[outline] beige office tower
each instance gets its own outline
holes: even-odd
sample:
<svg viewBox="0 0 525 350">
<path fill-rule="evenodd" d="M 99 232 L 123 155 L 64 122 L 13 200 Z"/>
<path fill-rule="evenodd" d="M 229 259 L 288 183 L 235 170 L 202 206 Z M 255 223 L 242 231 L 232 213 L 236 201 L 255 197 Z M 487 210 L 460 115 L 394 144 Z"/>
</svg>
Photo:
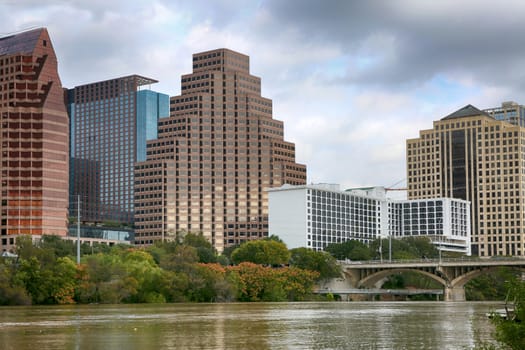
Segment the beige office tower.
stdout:
<svg viewBox="0 0 525 350">
<path fill-rule="evenodd" d="M 264 237 L 268 235 L 268 195 L 265 189 L 285 184 L 300 185 L 306 183 L 306 166 L 295 163 L 295 145 L 283 139 L 283 122 L 272 118 L 272 101 L 261 96 L 261 79 L 249 73 L 249 56 L 226 49 L 218 49 L 193 55 L 193 73 L 181 77 L 181 96 L 172 97 L 170 101 L 170 117 L 159 120 L 158 139 L 147 142 L 147 160 L 135 166 L 135 244 L 147 245 L 159 240 L 171 240 L 179 232 L 202 232 L 220 253 L 225 247 Z"/>
<path fill-rule="evenodd" d="M 487 113 L 469 105 L 433 123 L 433 129 L 420 131 L 420 138 L 407 140 L 407 178 L 409 199 L 448 197 L 465 199 L 471 202 L 472 254 L 483 256 L 507 255 L 524 256 L 525 227 L 525 129 L 505 121 L 496 120 Z"/>
</svg>

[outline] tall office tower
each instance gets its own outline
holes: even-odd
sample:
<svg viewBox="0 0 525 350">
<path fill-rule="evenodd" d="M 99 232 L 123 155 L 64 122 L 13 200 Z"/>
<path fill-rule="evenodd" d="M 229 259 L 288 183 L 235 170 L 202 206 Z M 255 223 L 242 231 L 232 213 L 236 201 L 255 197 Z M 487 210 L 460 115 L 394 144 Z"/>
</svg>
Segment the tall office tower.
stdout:
<svg viewBox="0 0 525 350">
<path fill-rule="evenodd" d="M 525 249 L 525 129 L 507 122 L 496 120 L 486 113 L 469 105 L 433 123 L 433 129 L 420 131 L 419 138 L 407 140 L 407 178 L 409 199 L 448 197 L 464 199 L 471 202 L 472 253 L 481 256 L 509 255 L 524 256 Z"/>
<path fill-rule="evenodd" d="M 524 106 L 512 101 L 503 102 L 500 107 L 493 108 L 482 110 L 497 120 L 502 120 L 518 126 L 525 127 L 525 106 Z"/>
<path fill-rule="evenodd" d="M 182 76 L 181 83 L 182 95 L 171 98 L 170 117 L 159 120 L 159 139 L 148 142 L 147 161 L 138 164 L 135 170 L 136 244 L 148 244 L 171 237 L 179 231 L 202 232 L 219 252 L 225 247 L 248 240 L 265 237 L 268 233 L 268 199 L 267 188 L 280 186 L 286 183 L 297 185 L 306 184 L 306 166 L 295 163 L 295 144 L 283 140 L 283 123 L 272 118 L 272 101 L 261 96 L 261 79 L 250 74 L 248 56 L 226 49 L 218 49 L 193 55 L 193 73 Z"/>
<path fill-rule="evenodd" d="M 1 221 L 0 246 L 1 250 L 11 250 L 18 235 L 31 235 L 37 238 L 44 234 L 67 235 L 68 189 L 68 117 L 64 101 L 64 95 L 57 69 L 57 59 L 48 33 L 45 28 L 40 28 L 0 38 L 0 113 L 1 121 L 0 130 L 1 140 L 0 209 Z"/>
<path fill-rule="evenodd" d="M 169 96 L 142 88 L 158 81 L 136 75 L 132 75 L 78 86 L 68 91 L 68 111 L 70 115 L 71 146 L 70 151 L 71 162 L 70 169 L 70 211 L 72 216 L 77 216 L 78 197 L 80 197 L 80 215 L 82 223 L 96 223 L 100 226 L 133 226 L 133 204 L 134 162 L 146 159 L 146 140 L 157 138 L 157 122 L 159 118 L 169 116 Z"/>
</svg>

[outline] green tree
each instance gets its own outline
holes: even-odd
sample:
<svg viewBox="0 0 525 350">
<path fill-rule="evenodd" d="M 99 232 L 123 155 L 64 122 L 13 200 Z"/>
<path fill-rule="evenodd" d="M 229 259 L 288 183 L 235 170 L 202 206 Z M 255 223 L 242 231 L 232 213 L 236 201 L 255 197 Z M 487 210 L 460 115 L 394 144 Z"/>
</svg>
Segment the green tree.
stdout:
<svg viewBox="0 0 525 350">
<path fill-rule="evenodd" d="M 333 243 L 328 245 L 324 250 L 329 253 L 337 259 L 340 260 L 350 259 L 351 260 L 370 260 L 372 256 L 370 249 L 367 245 L 357 240 L 348 240 L 341 243 Z"/>
<path fill-rule="evenodd" d="M 150 302 L 161 303 L 166 301 L 166 298 L 160 291 L 162 287 L 160 283 L 164 282 L 161 269 L 155 262 L 152 256 L 144 250 L 136 249 L 130 249 L 122 255 L 122 260 L 127 272 L 125 278 L 133 278 L 136 282 L 135 290 L 129 290 L 130 292 L 129 296 L 122 299 L 126 302 L 141 303 Z"/>
<path fill-rule="evenodd" d="M 0 305 L 31 305 L 31 299 L 24 287 L 23 283 L 16 280 L 13 266 L 2 261 L 0 261 Z"/>
<path fill-rule="evenodd" d="M 207 264 L 199 263 L 196 267 L 195 273 L 190 276 L 190 285 L 188 289 L 188 300 L 193 301 L 201 302 L 232 301 L 235 299 L 237 293 L 234 286 L 227 277 L 227 272 L 225 268 L 218 264 Z"/>
<path fill-rule="evenodd" d="M 59 257 L 74 256 L 76 253 L 76 243 L 70 240 L 63 239 L 59 236 L 53 235 L 43 235 L 38 245 L 41 249 L 48 250 L 52 252 L 54 256 Z"/>
<path fill-rule="evenodd" d="M 410 246 L 412 251 L 416 256 L 418 258 L 426 258 L 430 259 L 439 257 L 439 251 L 429 238 L 424 236 L 417 237 L 405 237 L 401 240 L 405 242 Z"/>
<path fill-rule="evenodd" d="M 508 292 L 507 300 L 513 302 L 515 318 L 503 319 L 497 316 L 493 319 L 496 326 L 496 339 L 507 346 L 508 348 L 516 350 L 521 350 L 525 349 L 525 281 L 515 278 L 507 282 Z"/>
<path fill-rule="evenodd" d="M 240 247 L 239 243 L 231 246 L 225 247 L 222 253 L 223 256 L 227 257 L 230 262 L 231 260 L 231 255 L 236 249 Z"/>
<path fill-rule="evenodd" d="M 178 272 L 189 272 L 193 270 L 193 265 L 199 261 L 199 257 L 196 249 L 193 247 L 182 245 L 177 245 L 173 253 L 168 253 L 164 255 L 161 259 L 160 264 L 161 267 L 168 270 Z"/>
<path fill-rule="evenodd" d="M 435 258 L 439 256 L 439 252 L 435 246 L 431 242 L 429 238 L 424 236 L 420 237 L 407 237 L 399 239 L 377 239 L 370 243 L 370 251 L 373 255 L 374 260 L 379 258 L 388 259 L 390 254 L 392 255 L 392 259 L 397 260 L 426 259 L 424 258 Z"/>
<path fill-rule="evenodd" d="M 307 248 L 302 247 L 300 248 L 295 248 L 290 250 L 291 255 L 290 260 L 290 265 L 299 268 L 319 272 L 319 280 L 333 278 L 341 277 L 341 267 L 333 256 L 326 252 L 312 250 Z"/>
<path fill-rule="evenodd" d="M 129 276 L 125 265 L 117 249 L 110 254 L 95 254 L 84 257 L 80 275 L 81 279 L 77 294 L 79 300 L 86 303 L 118 303 L 134 294 L 139 283 L 131 276 Z"/>
<path fill-rule="evenodd" d="M 285 244 L 274 240 L 255 240 L 244 243 L 232 253 L 231 260 L 236 264 L 243 262 L 251 262 L 258 264 L 273 266 L 283 265 L 288 263 L 290 257 L 290 253 Z"/>
<path fill-rule="evenodd" d="M 505 267 L 500 267 L 495 270 L 477 277 L 468 282 L 465 286 L 465 294 L 467 300 L 485 301 L 486 300 L 501 300 L 505 298 L 508 290 L 505 282 L 515 279 L 520 273 L 521 271 Z"/>
<path fill-rule="evenodd" d="M 262 240 L 276 241 L 277 242 L 285 244 L 284 243 L 284 242 L 279 236 L 275 235 L 271 235 L 267 237 Z"/>
<path fill-rule="evenodd" d="M 204 263 L 212 263 L 217 262 L 217 256 L 215 250 L 210 242 L 204 237 L 202 233 L 197 234 L 193 233 L 187 233 L 184 238 L 182 243 L 195 248 L 199 257 L 199 262 Z"/>
</svg>

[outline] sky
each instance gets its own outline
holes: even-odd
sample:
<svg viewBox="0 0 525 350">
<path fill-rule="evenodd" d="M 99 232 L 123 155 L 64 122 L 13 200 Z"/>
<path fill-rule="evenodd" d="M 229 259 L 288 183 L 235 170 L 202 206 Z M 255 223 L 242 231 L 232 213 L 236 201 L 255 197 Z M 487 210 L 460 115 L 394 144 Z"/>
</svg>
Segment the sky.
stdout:
<svg viewBox="0 0 525 350">
<path fill-rule="evenodd" d="M 0 0 L 0 36 L 36 27 L 47 27 L 59 61 L 59 71 L 63 86 L 68 88 L 136 73 L 158 80 L 151 89 L 171 95 L 180 95 L 180 76 L 192 72 L 192 54 L 218 48 L 228 48 L 250 56 L 250 73 L 262 78 L 262 96 L 273 100 L 273 117 L 284 122 L 285 140 L 296 143 L 296 161 L 307 165 L 307 183 L 337 183 L 342 189 L 365 186 L 406 187 L 405 139 L 418 137 L 420 130 L 432 128 L 432 123 L 470 103 L 480 109 L 496 107 L 505 101 L 525 102 L 525 41 L 524 28 L 525 2 L 520 0 L 487 1 L 483 0 L 366 0 L 259 0 L 180 0 Z"/>
</svg>

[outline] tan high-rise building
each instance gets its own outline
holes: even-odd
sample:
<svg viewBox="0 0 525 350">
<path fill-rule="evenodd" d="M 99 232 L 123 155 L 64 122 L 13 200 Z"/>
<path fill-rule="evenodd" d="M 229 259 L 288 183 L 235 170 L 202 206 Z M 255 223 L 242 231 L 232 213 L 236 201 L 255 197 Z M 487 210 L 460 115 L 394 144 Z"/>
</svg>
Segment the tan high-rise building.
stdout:
<svg viewBox="0 0 525 350">
<path fill-rule="evenodd" d="M 471 202 L 472 253 L 481 256 L 509 255 L 518 256 L 525 256 L 525 129 L 505 121 L 496 120 L 487 113 L 469 105 L 433 123 L 433 129 L 420 131 L 419 138 L 407 140 L 407 178 L 409 199 L 448 197 L 464 199 Z"/>
<path fill-rule="evenodd" d="M 64 95 L 57 69 L 57 59 L 46 28 L 40 28 L 0 38 L 0 160 L 1 164 L 0 183 L 0 205 L 1 217 L 0 250 L 8 250 L 12 248 L 18 235 L 30 235 L 38 237 L 44 234 L 53 234 L 63 236 L 67 235 L 68 191 L 68 117 L 64 100 Z"/>
<path fill-rule="evenodd" d="M 148 141 L 147 150 L 147 161 L 136 164 L 135 173 L 135 243 L 141 245 L 171 238 L 178 232 L 202 232 L 219 252 L 225 247 L 248 240 L 265 237 L 268 233 L 268 195 L 265 189 L 286 184 L 300 185 L 306 183 L 306 166 L 295 163 L 295 145 L 283 139 L 283 122 L 272 118 L 272 101 L 261 96 L 261 79 L 249 73 L 249 56 L 226 49 L 218 49 L 193 55 L 193 73 L 182 76 L 181 83 L 182 95 L 170 98 L 170 117 L 159 120 L 158 140 Z"/>
</svg>

